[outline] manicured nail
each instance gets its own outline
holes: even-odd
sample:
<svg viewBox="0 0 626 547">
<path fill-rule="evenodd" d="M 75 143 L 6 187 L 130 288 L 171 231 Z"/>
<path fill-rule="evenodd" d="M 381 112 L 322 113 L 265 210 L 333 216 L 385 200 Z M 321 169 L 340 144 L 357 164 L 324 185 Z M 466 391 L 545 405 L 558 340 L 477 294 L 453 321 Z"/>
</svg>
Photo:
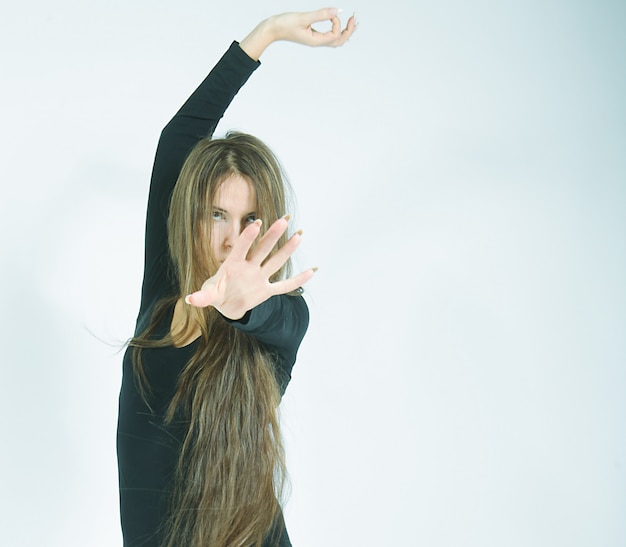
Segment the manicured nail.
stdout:
<svg viewBox="0 0 626 547">
<path fill-rule="evenodd" d="M 317 272 L 319 268 L 317 267 L 313 267 L 312 270 L 313 272 Z"/>
<path fill-rule="evenodd" d="M 303 232 L 303 230 L 301 229 L 299 230 L 294 234 L 296 234 L 300 236 L 302 236 Z"/>
<path fill-rule="evenodd" d="M 287 214 L 282 217 L 282 218 L 288 221 L 290 220 L 291 216 L 290 214 Z"/>
<path fill-rule="evenodd" d="M 260 226 L 262 225 L 262 221 L 261 219 L 257 219 L 253 222 L 259 225 Z"/>
<path fill-rule="evenodd" d="M 191 305 L 190 298 L 191 295 L 187 295 L 184 300 L 186 304 Z"/>
</svg>

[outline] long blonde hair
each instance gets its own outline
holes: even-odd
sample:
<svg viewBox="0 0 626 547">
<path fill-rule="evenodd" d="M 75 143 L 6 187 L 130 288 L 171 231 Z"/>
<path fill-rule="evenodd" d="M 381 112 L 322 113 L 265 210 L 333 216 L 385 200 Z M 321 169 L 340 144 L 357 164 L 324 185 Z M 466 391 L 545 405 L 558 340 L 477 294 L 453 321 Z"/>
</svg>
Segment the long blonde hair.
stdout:
<svg viewBox="0 0 626 547">
<path fill-rule="evenodd" d="M 256 339 L 241 332 L 223 320 L 213 308 L 182 307 L 184 318 L 181 328 L 161 339 L 154 339 L 157 326 L 177 299 L 198 289 L 217 268 L 209 248 L 210 222 L 203 222 L 210 216 L 213 200 L 220 184 L 231 175 L 241 175 L 255 187 L 257 199 L 257 217 L 262 218 L 266 227 L 286 213 L 286 181 L 278 160 L 262 141 L 249 135 L 232 132 L 222 139 L 204 139 L 197 144 L 184 163 L 172 196 L 168 224 L 169 249 L 177 278 L 179 294 L 163 301 L 157 306 L 146 331 L 131 340 L 130 345 L 135 346 L 133 365 L 144 398 L 149 402 L 150 388 L 141 361 L 141 348 L 178 345 L 190 326 L 199 326 L 201 334 L 197 350 L 180 374 L 176 391 L 165 417 L 165 424 L 182 421 L 189 425 L 178 459 L 169 519 L 165 529 L 164 547 L 203 547 L 260 546 L 278 519 L 286 471 L 278 414 L 280 395 L 272 356 Z M 288 263 L 274 278 L 288 275 L 290 267 Z M 276 543 L 280 534 L 280 527 L 274 527 Z"/>
</svg>

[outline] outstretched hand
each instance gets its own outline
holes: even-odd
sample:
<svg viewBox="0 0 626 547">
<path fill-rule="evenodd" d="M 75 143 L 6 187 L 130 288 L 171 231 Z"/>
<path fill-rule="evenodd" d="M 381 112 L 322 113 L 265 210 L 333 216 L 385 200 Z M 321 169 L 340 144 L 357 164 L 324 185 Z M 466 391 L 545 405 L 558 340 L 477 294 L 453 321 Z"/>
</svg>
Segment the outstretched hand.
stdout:
<svg viewBox="0 0 626 547">
<path fill-rule="evenodd" d="M 276 41 L 288 41 L 304 45 L 315 47 L 325 46 L 330 47 L 338 47 L 344 45 L 350 38 L 356 29 L 357 23 L 354 15 L 348 19 L 346 26 L 342 31 L 341 21 L 338 16 L 339 10 L 335 8 L 325 8 L 313 12 L 293 13 L 286 13 L 275 15 L 263 21 L 245 38 L 241 41 L 240 46 L 251 58 L 258 60 L 263 51 L 272 43 Z M 312 25 L 325 21 L 330 21 L 332 26 L 330 30 L 323 32 L 315 30 Z"/>
<path fill-rule="evenodd" d="M 273 223 L 254 248 L 251 247 L 260 234 L 261 221 L 257 220 L 246 227 L 236 240 L 230 253 L 215 274 L 204 282 L 200 290 L 187 296 L 185 300 L 188 304 L 199 307 L 213 306 L 226 317 L 233 320 L 240 319 L 248 311 L 274 295 L 283 294 L 293 291 L 305 283 L 314 275 L 315 269 L 309 269 L 291 278 L 275 282 L 270 281 L 271 276 L 279 271 L 296 249 L 301 240 L 301 231 L 295 234 L 270 257 L 269 255 L 288 226 L 288 218 L 282 218 Z"/>
</svg>

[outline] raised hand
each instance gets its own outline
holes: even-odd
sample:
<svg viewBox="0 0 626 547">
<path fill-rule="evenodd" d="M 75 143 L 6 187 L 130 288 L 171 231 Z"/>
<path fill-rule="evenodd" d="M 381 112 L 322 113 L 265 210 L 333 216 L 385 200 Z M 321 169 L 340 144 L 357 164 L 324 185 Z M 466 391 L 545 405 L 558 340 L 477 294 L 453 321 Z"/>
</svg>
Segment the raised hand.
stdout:
<svg viewBox="0 0 626 547">
<path fill-rule="evenodd" d="M 240 44 L 241 48 L 252 58 L 258 60 L 262 52 L 272 43 L 276 41 L 289 41 L 313 47 L 339 47 L 347 42 L 356 29 L 356 16 L 349 17 L 346 27 L 342 30 L 337 8 L 325 8 L 313 12 L 295 13 L 285 13 L 273 16 L 261 22 Z M 332 27 L 328 32 L 320 32 L 313 29 L 312 24 L 330 20 Z"/>
<path fill-rule="evenodd" d="M 339 47 L 347 41 L 356 29 L 355 15 L 349 18 L 346 28 L 342 30 L 337 8 L 326 8 L 317 11 L 304 13 L 287 13 L 274 16 L 268 20 L 273 29 L 275 40 L 284 40 L 314 47 L 320 46 Z M 326 32 L 319 32 L 312 28 L 313 23 L 331 20 L 332 28 Z"/>
<path fill-rule="evenodd" d="M 200 290 L 187 296 L 185 300 L 188 304 L 199 307 L 213 306 L 226 317 L 235 320 L 241 318 L 246 312 L 274 295 L 288 293 L 303 285 L 314 275 L 315 269 L 309 269 L 291 278 L 271 283 L 270 278 L 283 266 L 296 249 L 301 240 L 301 232 L 294 234 L 271 258 L 269 255 L 288 226 L 288 218 L 282 218 L 273 223 L 253 249 L 253 244 L 260 234 L 261 221 L 257 220 L 246 227 L 236 240 L 230 253 L 215 274 L 204 282 Z"/>
</svg>

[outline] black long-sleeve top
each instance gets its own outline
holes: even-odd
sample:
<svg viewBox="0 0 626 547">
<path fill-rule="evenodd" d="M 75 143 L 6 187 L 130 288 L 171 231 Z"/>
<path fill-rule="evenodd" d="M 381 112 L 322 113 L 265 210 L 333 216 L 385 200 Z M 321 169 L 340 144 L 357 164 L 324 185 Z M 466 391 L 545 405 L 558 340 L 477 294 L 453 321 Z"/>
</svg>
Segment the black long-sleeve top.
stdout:
<svg viewBox="0 0 626 547">
<path fill-rule="evenodd" d="M 151 411 L 139 394 L 132 366 L 132 348 L 128 348 L 124 356 L 122 385 L 120 390 L 117 442 L 122 530 L 126 547 L 157 547 L 167 515 L 171 484 L 185 431 L 175 424 L 165 425 L 163 416 L 176 389 L 178 376 L 197 348 L 197 340 L 186 346 L 146 349 L 142 350 L 142 362 L 151 390 Z M 146 220 L 145 259 L 141 301 L 135 334 L 140 334 L 147 326 L 156 302 L 176 294 L 177 288 L 168 251 L 167 224 L 170 197 L 186 156 L 198 141 L 211 135 L 233 98 L 260 63 L 249 58 L 235 41 L 206 78 L 162 131 L 154 161 Z M 268 347 L 276 357 L 276 375 L 283 392 L 290 379 L 298 348 L 308 326 L 308 309 L 302 297 L 281 295 L 273 297 L 251 310 L 240 321 L 228 321 L 236 328 L 256 338 Z M 170 328 L 173 312 L 173 306 L 159 326 L 158 336 L 165 336 Z M 291 545 L 284 530 L 281 545 Z"/>
</svg>

